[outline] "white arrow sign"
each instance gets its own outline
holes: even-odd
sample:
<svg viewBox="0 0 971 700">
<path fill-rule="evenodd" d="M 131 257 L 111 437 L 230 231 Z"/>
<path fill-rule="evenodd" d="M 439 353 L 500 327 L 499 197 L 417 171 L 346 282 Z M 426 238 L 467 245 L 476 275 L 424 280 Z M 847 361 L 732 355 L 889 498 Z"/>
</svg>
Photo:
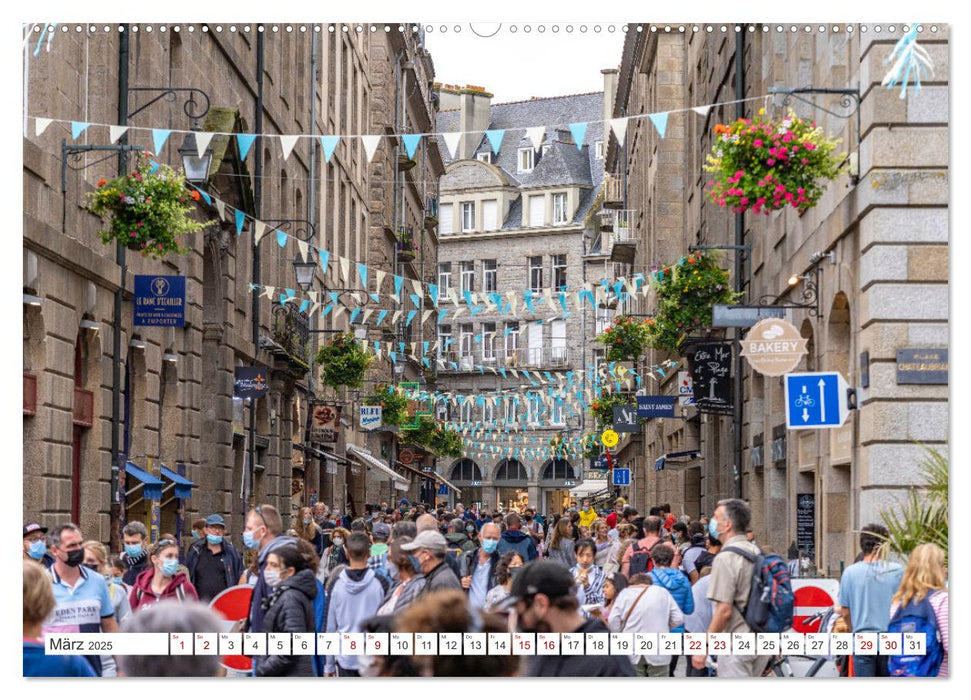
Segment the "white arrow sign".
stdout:
<svg viewBox="0 0 971 700">
<path fill-rule="evenodd" d="M 808 409 L 804 407 L 803 410 L 802 417 L 804 421 L 804 422 L 808 422 L 809 418 L 809 416 Z"/>
<path fill-rule="evenodd" d="M 820 404 L 821 422 L 825 423 L 826 419 L 825 400 L 825 394 L 824 389 L 826 384 L 824 380 L 820 379 L 818 383 L 820 394 Z"/>
</svg>

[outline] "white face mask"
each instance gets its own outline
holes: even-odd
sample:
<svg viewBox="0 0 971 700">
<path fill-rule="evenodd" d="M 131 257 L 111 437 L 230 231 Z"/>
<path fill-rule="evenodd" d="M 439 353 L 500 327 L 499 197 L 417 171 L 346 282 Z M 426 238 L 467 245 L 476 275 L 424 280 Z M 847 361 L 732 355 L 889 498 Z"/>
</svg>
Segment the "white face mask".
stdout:
<svg viewBox="0 0 971 700">
<path fill-rule="evenodd" d="M 278 586 L 281 580 L 281 574 L 279 570 L 275 570 L 266 569 L 264 572 L 264 578 L 266 582 L 270 587 L 274 587 Z"/>
<path fill-rule="evenodd" d="M 343 538 L 337 537 L 332 540 L 333 544 L 339 547 L 343 545 Z"/>
</svg>

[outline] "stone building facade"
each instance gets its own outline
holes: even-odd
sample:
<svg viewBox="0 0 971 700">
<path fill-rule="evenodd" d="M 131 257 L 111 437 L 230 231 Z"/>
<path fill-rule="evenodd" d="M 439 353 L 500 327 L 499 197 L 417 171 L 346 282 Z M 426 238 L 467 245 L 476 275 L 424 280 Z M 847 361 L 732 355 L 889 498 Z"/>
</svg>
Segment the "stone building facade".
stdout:
<svg viewBox="0 0 971 700">
<path fill-rule="evenodd" d="M 736 33 L 630 31 L 626 39 L 614 115 L 671 111 L 663 140 L 647 119 L 631 120 L 624 150 L 611 143 L 607 169 L 624 174 L 629 207 L 644 212 L 636 217 L 637 263 L 641 270 L 682 257 L 691 245 L 727 246 L 735 243 L 734 215 L 707 200 L 703 191 L 709 176 L 701 169 L 712 142 L 714 124 L 734 121 L 736 105 L 717 106 L 702 116 L 685 108 L 735 100 L 736 42 L 743 41 L 744 97 L 757 98 L 778 87 L 860 89 L 860 135 L 855 120 L 833 95 L 808 96 L 819 107 L 792 100 L 796 115 L 816 121 L 848 151 L 851 170 L 830 184 L 819 204 L 802 215 L 792 210 L 744 218 L 744 243 L 752 247 L 745 271 L 743 304 L 755 304 L 764 295 L 782 305 L 801 302 L 801 290 L 787 284 L 793 274 L 819 279 L 818 316 L 810 309 L 788 309 L 787 317 L 808 341 L 808 353 L 794 371 L 839 371 L 857 391 L 859 406 L 837 430 L 786 430 L 782 379 L 762 376 L 743 361 L 742 464 L 734 464 L 731 418 L 699 414 L 691 407 L 674 419 L 650 421 L 622 457 L 635 466 L 632 494 L 639 507 L 668 502 L 676 514 L 710 515 L 719 499 L 738 494 L 752 503 L 757 540 L 784 552 L 796 538 L 796 504 L 804 496 L 812 514 L 810 535 L 819 572 L 836 574 L 857 555 L 857 532 L 919 481 L 920 441 L 947 454 L 948 393 L 946 384 L 909 384 L 898 378 L 898 351 L 912 349 L 939 351 L 948 347 L 948 27 L 926 25 L 918 40 L 934 59 L 935 71 L 917 93 L 911 85 L 905 98 L 881 85 L 887 55 L 901 35 L 844 25 L 817 34 L 778 32 L 775 26 L 754 25 Z M 677 469 L 653 470 L 654 459 L 666 453 L 697 449 L 701 456 Z M 745 117 L 764 107 L 769 113 L 784 114 L 780 96 L 745 103 Z M 657 393 L 676 393 L 676 374 L 672 372 Z M 627 310 L 650 314 L 652 298 Z M 733 268 L 733 251 L 727 252 L 724 267 Z"/>
<path fill-rule="evenodd" d="M 579 437 L 586 421 L 581 404 L 571 400 L 576 389 L 589 390 L 585 368 L 594 360 L 589 342 L 596 318 L 590 307 L 576 309 L 572 298 L 587 280 L 587 255 L 594 249 L 592 214 L 601 194 L 603 179 L 603 117 L 605 100 L 602 92 L 491 105 L 491 95 L 480 88 L 443 86 L 439 90 L 441 105 L 436 132 L 463 132 L 453 158 L 442 136 L 439 145 L 448 167 L 440 182 L 440 244 L 437 284 L 441 308 L 452 310 L 438 325 L 438 390 L 455 397 L 436 407 L 439 417 L 450 421 L 472 441 L 462 459 L 451 461 L 442 473 L 463 490 L 462 503 L 508 508 L 530 503 L 544 511 L 560 511 L 570 500 L 570 490 L 582 489 L 586 471 L 580 456 L 556 460 L 546 453 L 551 437 Z M 549 388 L 565 377 L 576 383 L 557 400 L 549 401 Z M 567 125 L 589 121 L 582 148 L 578 148 Z M 537 150 L 525 131 L 529 127 L 546 127 L 542 143 Z M 567 314 L 556 303 L 548 305 L 560 290 L 571 290 Z M 500 149 L 496 153 L 484 131 L 505 129 Z M 536 299 L 531 311 L 523 299 L 527 289 Z"/>
<path fill-rule="evenodd" d="M 308 332 L 316 325 L 331 326 L 328 319 L 311 319 L 262 295 L 259 300 L 258 344 L 253 342 L 253 215 L 311 244 L 352 260 L 368 262 L 372 171 L 359 140 L 345 139 L 326 163 L 315 139 L 301 139 L 288 155 L 274 134 L 386 133 L 371 111 L 371 32 L 314 30 L 265 32 L 262 133 L 244 159 L 234 137 L 212 137 L 213 165 L 204 191 L 248 215 L 240 236 L 231 212 L 222 221 L 216 207 L 199 202 L 199 218 L 217 222 L 185 240 L 190 254 L 153 261 L 129 252 L 124 280 L 112 246 L 104 246 L 97 234 L 101 222 L 84 208 L 87 193 L 118 172 L 116 158 L 94 163 L 101 154 L 87 154 L 66 173 L 66 195 L 61 194 L 61 143 L 110 144 L 108 125 L 119 124 L 120 33 L 114 24 L 109 32 L 89 28 L 54 35 L 47 53 L 25 55 L 24 210 L 24 519 L 49 524 L 74 519 L 89 537 L 117 545 L 118 525 L 138 517 L 160 532 L 185 533 L 192 518 L 214 512 L 224 515 L 230 533 L 241 532 L 247 497 L 249 404 L 234 398 L 234 368 L 257 364 L 269 369 L 267 397 L 256 400 L 256 453 L 252 501 L 275 504 L 286 517 L 318 498 L 360 511 L 368 494 L 356 493 L 344 449 L 358 438 L 351 430 L 335 444 L 304 447 L 311 398 L 325 398 L 312 360 L 322 335 Z M 222 134 L 256 132 L 257 83 L 257 25 L 221 32 L 170 26 L 129 32 L 128 86 L 190 86 L 207 92 L 211 108 L 198 126 Z M 133 277 L 144 273 L 186 276 L 185 328 L 132 327 Z M 185 97 L 155 103 L 130 118 L 127 141 L 153 151 L 152 128 L 189 129 L 193 124 L 181 110 Z M 123 511 L 113 519 L 111 494 L 113 333 L 121 333 L 119 449 L 132 467 L 123 478 Z M 260 245 L 259 282 L 279 289 L 297 287 L 292 266 L 297 246 L 280 247 L 267 235 Z M 321 292 L 354 286 L 335 263 L 323 277 L 318 273 L 313 287 Z M 173 133 L 156 159 L 177 167 L 182 134 Z M 131 91 L 126 113 L 131 114 L 159 93 Z M 114 329 L 114 291 L 123 287 L 122 327 Z M 70 120 L 92 123 L 78 139 L 72 139 Z M 37 136 L 34 117 L 58 119 Z M 160 481 L 161 500 L 145 498 L 154 479 Z M 262 193 L 256 210 L 257 167 Z M 356 415 L 345 414 L 346 427 L 356 423 Z"/>
</svg>

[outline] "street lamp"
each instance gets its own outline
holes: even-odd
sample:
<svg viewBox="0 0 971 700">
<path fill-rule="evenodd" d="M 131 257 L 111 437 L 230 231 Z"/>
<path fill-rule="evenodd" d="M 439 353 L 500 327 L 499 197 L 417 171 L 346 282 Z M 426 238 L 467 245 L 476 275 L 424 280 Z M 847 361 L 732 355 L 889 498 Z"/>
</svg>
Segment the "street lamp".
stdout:
<svg viewBox="0 0 971 700">
<path fill-rule="evenodd" d="M 186 134 L 181 147 L 178 150 L 181 158 L 186 181 L 192 184 L 200 185 L 208 181 L 213 154 L 211 146 L 207 146 L 205 150 L 200 153 L 197 145 L 196 132 L 199 130 L 197 126 L 193 126 L 192 130 Z"/>
<path fill-rule="evenodd" d="M 312 251 L 308 250 L 306 259 L 302 259 L 299 255 L 292 261 L 297 283 L 304 292 L 308 292 L 313 284 L 316 268 L 316 263 Z"/>
</svg>

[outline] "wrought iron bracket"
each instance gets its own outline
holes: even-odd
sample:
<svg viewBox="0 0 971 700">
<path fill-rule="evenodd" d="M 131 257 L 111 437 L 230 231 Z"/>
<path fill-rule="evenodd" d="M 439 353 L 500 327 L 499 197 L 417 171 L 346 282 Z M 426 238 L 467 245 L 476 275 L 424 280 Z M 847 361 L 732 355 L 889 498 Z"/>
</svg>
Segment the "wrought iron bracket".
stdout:
<svg viewBox="0 0 971 700">
<path fill-rule="evenodd" d="M 272 225 L 277 229 L 285 231 L 290 231 L 292 226 L 293 233 L 302 241 L 307 242 L 316 241 L 316 230 L 315 226 L 311 221 L 304 219 L 284 219 L 278 220 L 266 219 L 262 219 L 263 223 Z"/>
<path fill-rule="evenodd" d="M 210 107 L 210 99 L 207 93 L 200 89 L 189 87 L 181 87 L 166 86 L 162 87 L 128 87 L 129 93 L 144 92 L 156 92 L 160 93 L 155 97 L 128 114 L 129 120 L 135 116 L 157 102 L 163 99 L 169 102 L 174 102 L 178 93 L 188 93 L 188 97 L 183 104 L 183 111 L 191 119 L 195 125 L 208 114 Z M 200 101 L 195 101 L 198 94 Z"/>
<path fill-rule="evenodd" d="M 817 264 L 809 274 L 797 276 L 803 282 L 800 297 L 801 301 L 787 304 L 776 304 L 778 300 L 789 293 L 793 287 L 789 287 L 779 295 L 764 295 L 759 298 L 756 305 L 762 307 L 767 307 L 783 309 L 805 309 L 809 310 L 810 315 L 822 321 L 823 316 L 820 309 L 819 298 L 820 268 Z"/>
<path fill-rule="evenodd" d="M 783 94 L 782 107 L 788 107 L 794 99 L 809 105 L 826 113 L 841 118 L 848 118 L 856 114 L 855 148 L 854 150 L 857 155 L 857 174 L 851 174 L 851 181 L 854 186 L 859 183 L 859 156 L 862 133 L 861 122 L 861 109 L 862 97 L 859 88 L 814 88 L 768 87 L 768 94 Z M 844 113 L 832 110 L 804 97 L 804 95 L 840 95 L 839 105 L 848 111 Z"/>
</svg>

